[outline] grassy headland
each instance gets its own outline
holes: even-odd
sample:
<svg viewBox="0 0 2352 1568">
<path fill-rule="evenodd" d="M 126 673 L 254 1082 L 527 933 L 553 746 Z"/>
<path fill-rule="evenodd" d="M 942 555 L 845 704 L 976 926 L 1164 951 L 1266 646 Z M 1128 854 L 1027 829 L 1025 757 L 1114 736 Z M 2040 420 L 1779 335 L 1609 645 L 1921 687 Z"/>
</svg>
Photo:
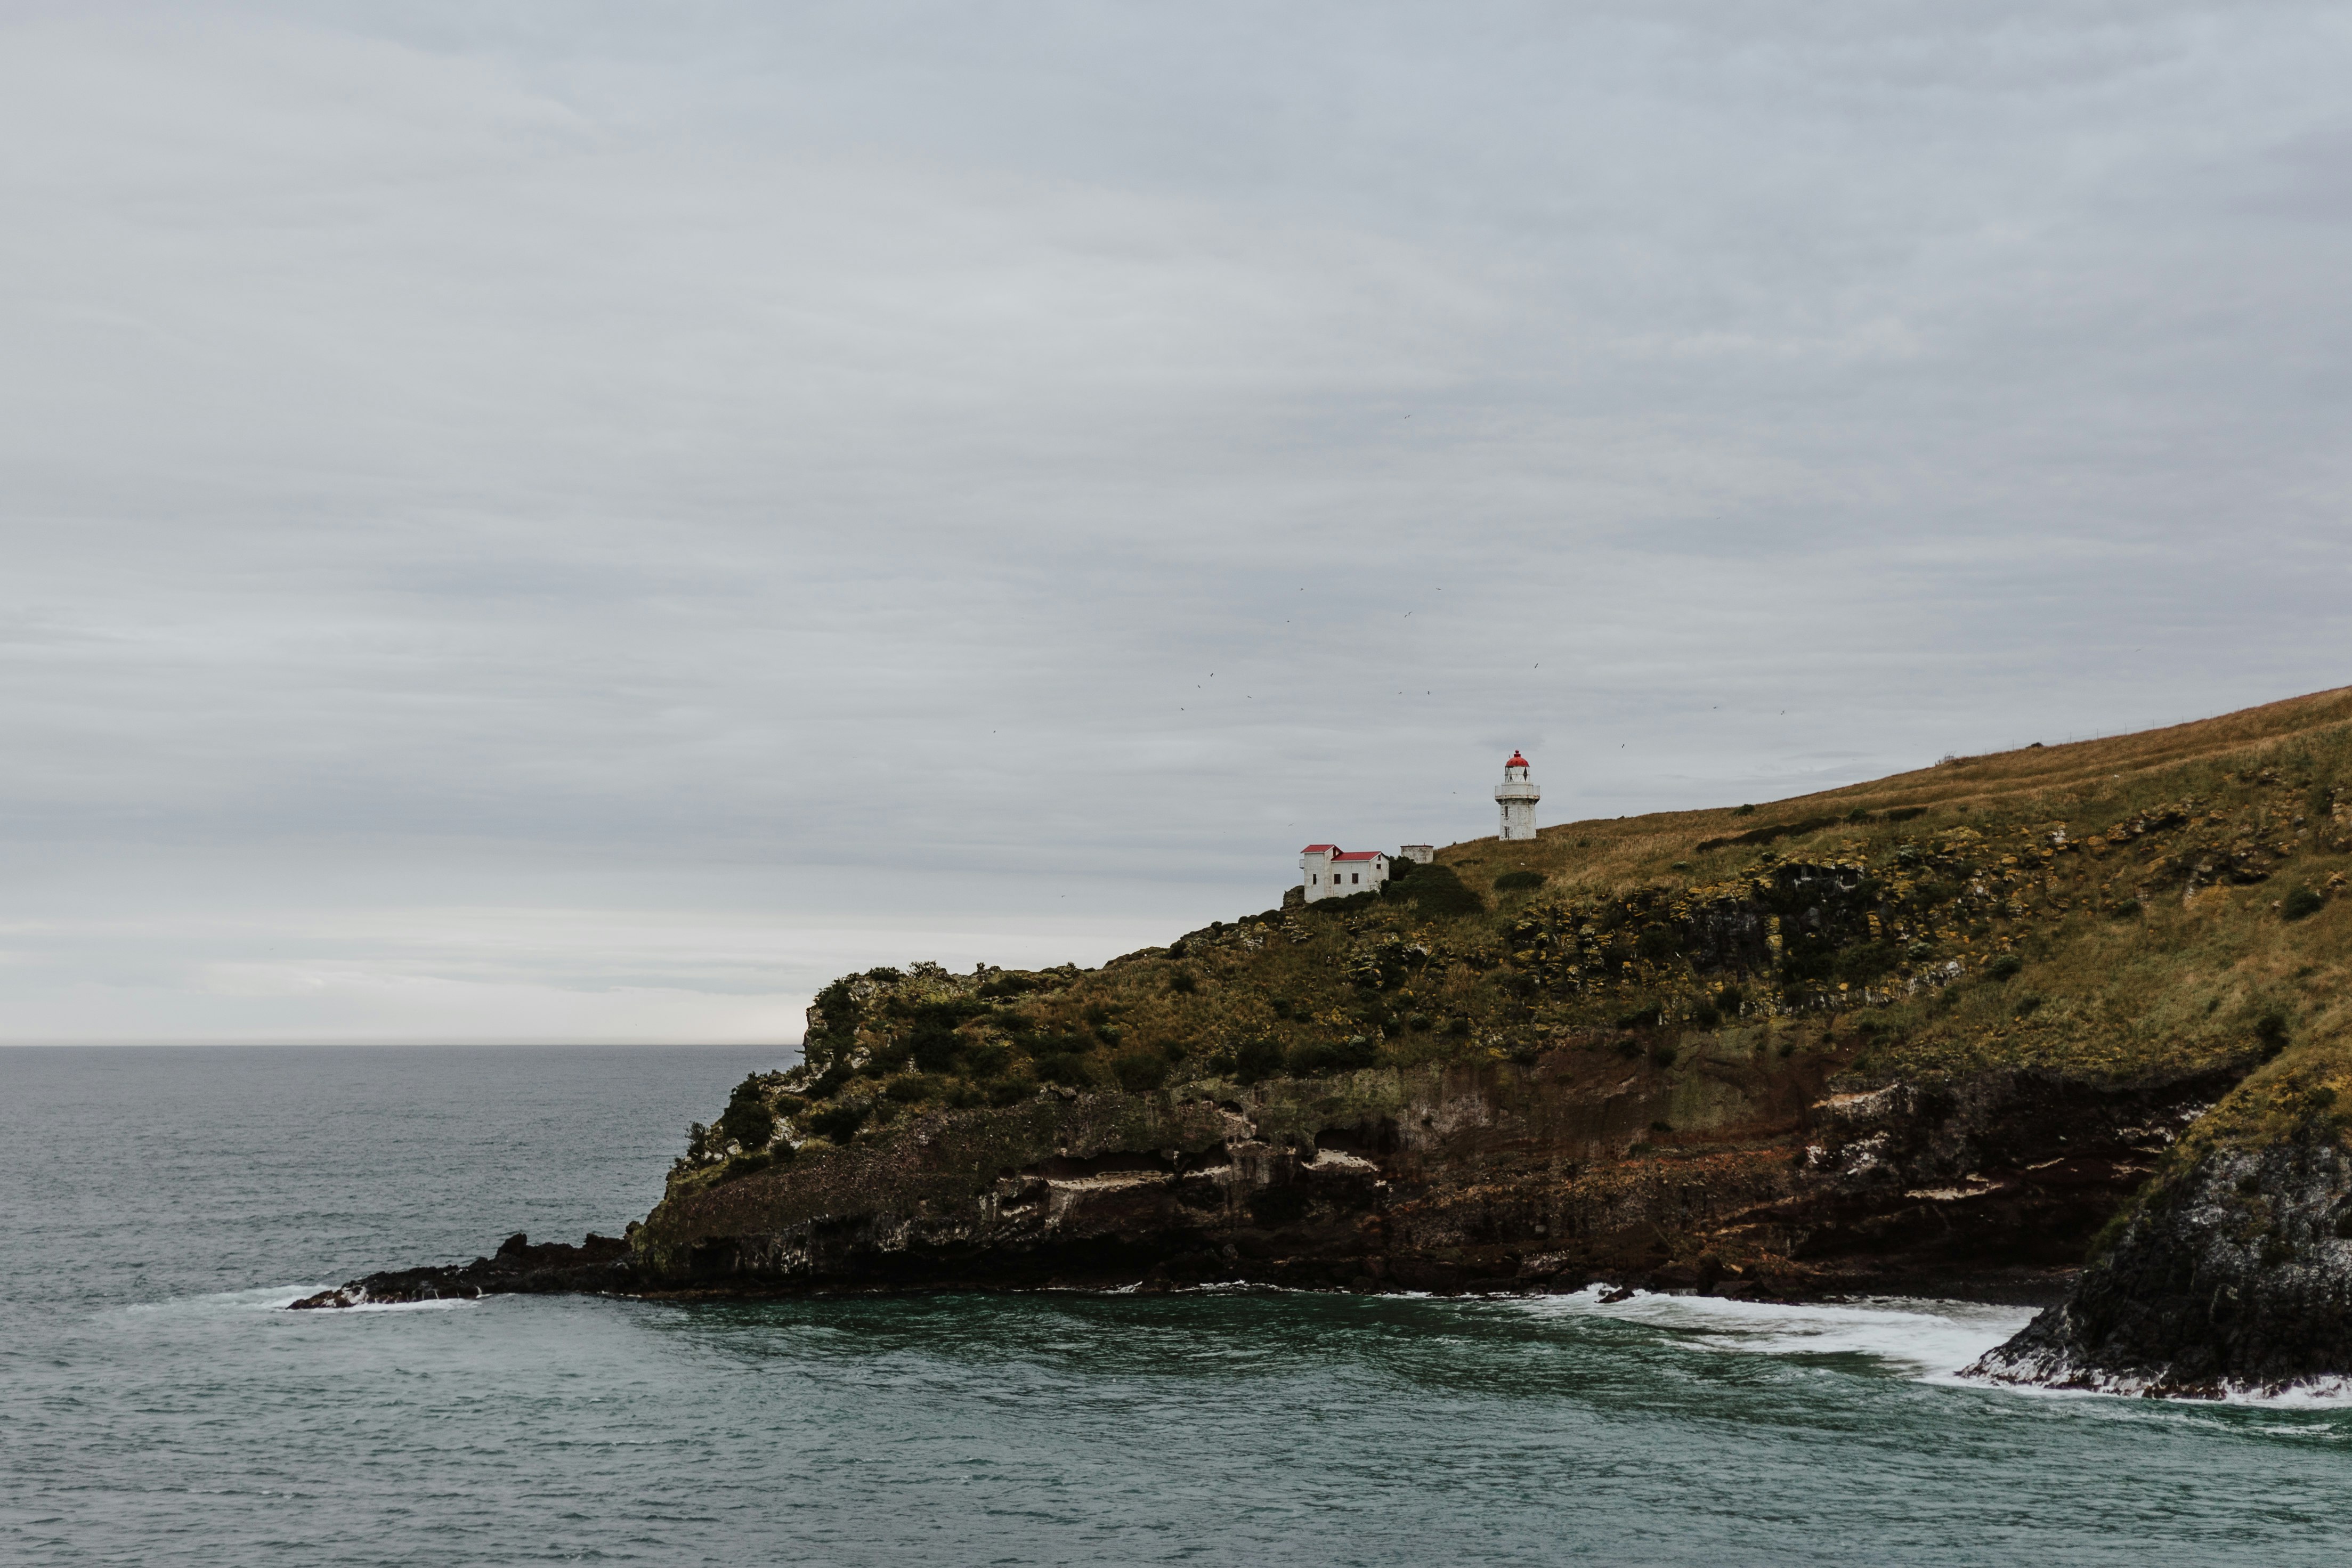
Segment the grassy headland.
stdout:
<svg viewBox="0 0 2352 1568">
<path fill-rule="evenodd" d="M 1885 779 L 1773 803 L 1562 824 L 1528 841 L 1454 844 L 1379 894 L 1266 910 L 1083 970 L 878 968 L 835 981 L 815 1000 L 802 1067 L 745 1081 L 714 1127 L 698 1127 L 673 1182 L 707 1184 L 868 1138 L 928 1108 L 1016 1104 L 1045 1093 L 1323 1077 L 1351 1070 L 1589 1051 L 1695 1080 L 1742 1058 L 1769 1062 L 1813 1052 L 1853 1087 L 2023 1068 L 2105 1082 L 2266 1061 L 2198 1135 L 2258 1137 L 2280 1117 L 2327 1116 L 2352 1080 L 2345 1028 L 2346 878 L 2352 867 L 2352 687 L 2163 730 L 1947 761 Z"/>
</svg>

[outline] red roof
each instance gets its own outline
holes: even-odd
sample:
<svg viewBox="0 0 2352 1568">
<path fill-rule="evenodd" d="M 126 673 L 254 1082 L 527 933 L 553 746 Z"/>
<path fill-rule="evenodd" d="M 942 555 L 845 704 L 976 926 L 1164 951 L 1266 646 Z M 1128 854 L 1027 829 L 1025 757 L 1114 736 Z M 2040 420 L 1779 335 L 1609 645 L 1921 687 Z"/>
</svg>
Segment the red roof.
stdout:
<svg viewBox="0 0 2352 1568">
<path fill-rule="evenodd" d="M 1327 843 L 1317 843 L 1307 846 L 1300 853 L 1308 854 L 1325 852 L 1337 852 L 1338 846 Z"/>
<path fill-rule="evenodd" d="M 1531 766 L 1518 750 L 1515 750 L 1507 765 L 1507 768 L 1528 768 Z"/>
<path fill-rule="evenodd" d="M 1383 856 L 1386 852 L 1353 852 L 1336 853 L 1331 857 L 1336 861 L 1367 861 Z"/>
</svg>

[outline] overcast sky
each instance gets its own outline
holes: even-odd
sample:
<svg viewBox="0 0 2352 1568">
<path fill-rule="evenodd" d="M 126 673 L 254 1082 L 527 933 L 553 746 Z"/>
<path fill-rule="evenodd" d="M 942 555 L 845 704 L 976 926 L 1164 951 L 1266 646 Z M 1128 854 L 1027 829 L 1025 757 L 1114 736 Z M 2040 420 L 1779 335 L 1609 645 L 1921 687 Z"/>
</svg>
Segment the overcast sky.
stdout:
<svg viewBox="0 0 2352 1568">
<path fill-rule="evenodd" d="M 2352 372 L 2352 13 L 2340 5 L 1086 5 L 110 6 L 83 3 L 0 11 L 0 1040 L 773 1040 L 833 974 L 889 961 L 1088 962 L 1277 901 L 1307 840 L 1377 848 L 1490 833 L 1502 758 L 1524 747 L 1546 791 L 1541 821 L 1774 799 L 1985 748 L 2147 727 L 2345 683 Z"/>
</svg>

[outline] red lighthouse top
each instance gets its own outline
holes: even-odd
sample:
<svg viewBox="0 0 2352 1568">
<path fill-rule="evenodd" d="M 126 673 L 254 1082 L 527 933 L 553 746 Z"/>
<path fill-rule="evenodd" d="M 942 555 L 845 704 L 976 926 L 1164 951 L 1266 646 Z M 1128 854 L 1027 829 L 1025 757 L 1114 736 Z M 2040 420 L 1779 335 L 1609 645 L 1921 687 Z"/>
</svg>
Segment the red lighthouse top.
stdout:
<svg viewBox="0 0 2352 1568">
<path fill-rule="evenodd" d="M 1507 765 L 1507 768 L 1526 768 L 1531 766 L 1518 750 L 1515 750 Z"/>
</svg>

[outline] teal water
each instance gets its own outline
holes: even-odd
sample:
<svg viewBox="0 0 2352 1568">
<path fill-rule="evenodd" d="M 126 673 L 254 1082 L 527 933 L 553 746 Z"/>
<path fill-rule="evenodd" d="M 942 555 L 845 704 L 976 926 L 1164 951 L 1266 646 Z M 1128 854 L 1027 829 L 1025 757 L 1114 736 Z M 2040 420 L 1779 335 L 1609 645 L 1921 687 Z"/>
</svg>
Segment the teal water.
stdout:
<svg viewBox="0 0 2352 1568">
<path fill-rule="evenodd" d="M 1956 1385 L 1942 1375 L 2006 1333 L 2017 1313 L 1925 1303 L 1780 1311 L 1668 1300 L 1455 1301 L 1241 1292 L 840 1301 L 716 1307 L 542 1299 L 310 1315 L 276 1310 L 293 1295 L 381 1266 L 473 1256 L 514 1228 L 567 1239 L 644 1212 L 689 1119 L 707 1119 L 758 1051 L 147 1050 L 0 1051 L 0 1560 L 11 1563 L 1262 1563 L 2339 1564 L 2352 1555 L 2352 1408 L 2037 1396 Z"/>
</svg>

